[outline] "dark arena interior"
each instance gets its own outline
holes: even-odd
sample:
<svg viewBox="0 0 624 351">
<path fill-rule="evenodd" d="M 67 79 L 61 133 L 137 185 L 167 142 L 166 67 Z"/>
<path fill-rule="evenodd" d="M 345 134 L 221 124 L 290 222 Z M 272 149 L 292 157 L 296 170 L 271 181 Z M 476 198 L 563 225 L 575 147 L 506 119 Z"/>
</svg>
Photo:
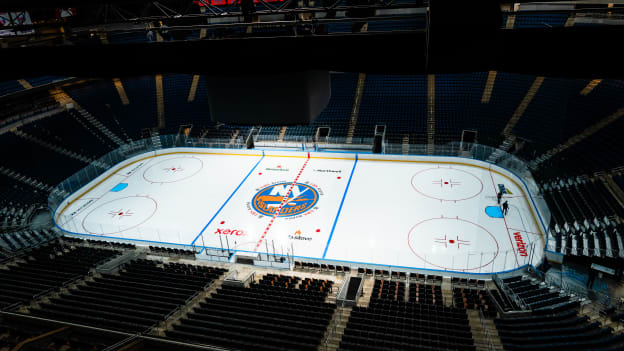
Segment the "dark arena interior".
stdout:
<svg viewBox="0 0 624 351">
<path fill-rule="evenodd" d="M 521 2 L 489 0 L 1 0 L 0 13 L 0 350 L 181 350 L 624 350 L 624 54 L 624 2 L 613 0 Z"/>
</svg>

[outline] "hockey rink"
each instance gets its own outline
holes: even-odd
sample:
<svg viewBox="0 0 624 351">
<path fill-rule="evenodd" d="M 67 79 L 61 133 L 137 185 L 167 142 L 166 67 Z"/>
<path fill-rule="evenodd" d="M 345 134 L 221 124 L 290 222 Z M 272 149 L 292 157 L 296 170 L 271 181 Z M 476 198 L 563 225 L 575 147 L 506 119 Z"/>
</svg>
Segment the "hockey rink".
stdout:
<svg viewBox="0 0 624 351">
<path fill-rule="evenodd" d="M 492 273 L 512 270 L 530 263 L 537 264 L 542 259 L 545 242 L 543 225 L 528 190 L 521 179 L 505 169 L 483 162 L 466 158 L 307 152 L 178 148 L 157 151 L 136 156 L 117 165 L 65 199 L 57 209 L 54 218 L 57 226 L 66 232 L 105 238 L 135 240 L 137 245 L 182 244 L 211 249 L 228 248 L 245 253 L 274 253 L 298 257 L 397 267 L 471 273 Z M 495 196 L 501 187 L 505 189 L 502 201 L 508 201 L 510 211 L 504 216 Z"/>
</svg>

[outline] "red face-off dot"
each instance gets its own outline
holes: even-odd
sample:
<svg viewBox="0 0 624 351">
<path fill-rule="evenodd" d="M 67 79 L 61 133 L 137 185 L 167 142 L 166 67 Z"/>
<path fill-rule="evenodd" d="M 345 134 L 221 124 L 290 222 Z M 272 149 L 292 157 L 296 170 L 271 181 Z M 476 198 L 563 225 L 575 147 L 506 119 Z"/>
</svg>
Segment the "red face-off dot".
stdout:
<svg viewBox="0 0 624 351">
<path fill-rule="evenodd" d="M 226 221 L 221 221 L 220 224 L 224 224 L 225 222 Z"/>
<path fill-rule="evenodd" d="M 338 175 L 337 179 L 341 179 L 340 175 L 339 177 Z"/>
<path fill-rule="evenodd" d="M 123 215 L 123 212 L 119 212 L 119 215 Z"/>
<path fill-rule="evenodd" d="M 260 175 L 262 175 L 262 172 L 257 173 Z"/>
<path fill-rule="evenodd" d="M 320 229 L 317 229 L 316 231 L 317 233 L 320 232 Z"/>
<path fill-rule="evenodd" d="M 449 184 L 449 182 L 444 182 L 444 184 Z"/>
<path fill-rule="evenodd" d="M 452 240 L 448 240 L 450 241 L 448 242 L 452 244 L 456 242 L 455 241 L 451 239 Z"/>
</svg>

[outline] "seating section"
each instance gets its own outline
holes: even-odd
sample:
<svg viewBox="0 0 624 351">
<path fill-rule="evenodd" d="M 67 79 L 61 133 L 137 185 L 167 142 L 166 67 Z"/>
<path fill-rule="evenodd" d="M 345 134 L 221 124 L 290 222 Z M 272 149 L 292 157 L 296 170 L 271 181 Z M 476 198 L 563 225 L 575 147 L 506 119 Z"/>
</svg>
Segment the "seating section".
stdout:
<svg viewBox="0 0 624 351">
<path fill-rule="evenodd" d="M 47 194 L 43 191 L 37 189 L 0 174 L 0 232 L 13 231 L 21 229 L 27 225 L 35 210 L 43 206 L 47 206 Z"/>
<path fill-rule="evenodd" d="M 536 177 L 543 179 L 553 178 L 556 176 L 575 176 L 587 174 L 592 174 L 599 171 L 607 171 L 622 166 L 621 156 L 619 152 L 624 146 L 624 142 L 619 131 L 624 128 L 624 121 L 620 118 L 580 141 L 572 145 L 566 149 L 540 164 L 540 171 L 536 173 Z M 592 124 L 617 112 L 617 108 L 610 106 L 608 110 L 603 112 L 591 110 L 591 114 L 595 117 Z M 619 87 L 620 95 L 613 98 L 622 100 L 624 88 Z"/>
<path fill-rule="evenodd" d="M 588 81 L 577 79 L 569 79 L 549 77 L 544 79 L 519 120 L 512 130 L 512 134 L 521 140 L 527 141 L 521 150 L 515 153 L 526 159 L 531 160 L 544 153 L 554 145 L 564 142 L 570 137 L 579 133 L 585 128 L 577 125 L 567 126 L 570 120 L 578 120 L 582 121 L 587 119 L 586 115 L 577 116 L 575 112 L 570 109 L 570 104 L 574 104 L 580 92 L 586 85 Z M 513 107 L 517 108 L 521 105 L 521 101 L 517 101 Z M 529 94 L 529 88 L 519 97 L 524 98 L 524 94 Z M 530 84 L 534 84 L 534 78 Z"/>
<path fill-rule="evenodd" d="M 24 88 L 17 80 L 8 80 L 10 81 L 5 81 L 0 83 L 0 96 L 6 95 L 17 92 L 25 89 Z"/>
<path fill-rule="evenodd" d="M 414 303 L 422 303 L 441 306 L 443 305 L 443 300 L 441 286 L 439 285 L 435 285 L 416 283 L 410 283 L 409 288 L 409 296 L 408 301 Z"/>
<path fill-rule="evenodd" d="M 0 82 L 0 97 L 25 90 L 25 88 L 16 80 L 10 80 L 8 81 Z M 48 84 L 66 79 L 66 77 L 52 76 L 42 76 L 44 77 L 30 78 L 26 79 L 27 82 L 33 86 L 31 87 L 37 87 L 46 84 Z"/>
<path fill-rule="evenodd" d="M 425 350 L 475 350 L 473 339 L 467 315 L 464 309 L 409 302 L 395 301 L 388 299 L 373 299 L 368 307 L 353 307 L 348 323 L 341 341 L 339 350 L 414 350 L 415 348 Z"/>
<path fill-rule="evenodd" d="M 9 251 L 17 252 L 29 248 L 36 247 L 45 242 L 55 239 L 57 235 L 53 231 L 46 229 L 42 229 L 38 230 L 24 230 L 8 233 L 0 234 L 0 248 Z"/>
<path fill-rule="evenodd" d="M 331 95 L 330 100 L 327 106 L 312 124 L 310 127 L 306 126 L 300 127 L 289 127 L 286 132 L 285 140 L 287 140 L 287 136 L 307 135 L 312 137 L 318 127 L 331 127 L 329 137 L 346 137 L 347 133 L 357 87 L 358 75 L 351 73 L 330 74 L 331 84 Z"/>
<path fill-rule="evenodd" d="M 154 246 L 149 246 L 150 252 L 155 255 L 168 256 L 189 256 L 194 257 L 196 253 L 191 250 L 187 250 L 174 248 Z"/>
<path fill-rule="evenodd" d="M 192 102 L 188 100 L 193 79 L 193 75 L 175 74 L 168 74 L 163 76 L 162 80 L 164 96 L 164 104 L 166 120 L 165 129 L 160 131 L 160 134 L 177 134 L 180 125 L 193 125 L 194 127 L 210 126 L 215 123 L 211 120 L 207 98 L 205 76 L 199 76 L 194 98 Z"/>
<path fill-rule="evenodd" d="M 70 112 L 62 112 L 46 118 L 38 120 L 19 128 L 22 131 L 52 145 L 61 147 L 65 149 L 93 159 L 97 159 L 106 153 L 116 148 L 112 141 L 95 129 L 89 126 L 87 121 L 82 118 L 75 110 Z"/>
<path fill-rule="evenodd" d="M 529 315 L 517 317 L 507 317 L 495 319 L 495 324 L 505 350 L 621 350 L 624 345 L 624 334 L 614 335 L 612 328 L 602 328 L 599 322 L 589 322 L 588 316 L 579 316 L 575 309 L 567 309 L 556 313 L 546 312 L 534 312 Z"/>
<path fill-rule="evenodd" d="M 624 176 L 621 172 L 616 173 L 611 175 L 612 179 L 617 185 L 620 190 L 624 191 Z"/>
<path fill-rule="evenodd" d="M 181 340 L 236 349 L 271 350 L 317 350 L 337 305 L 324 302 L 328 294 L 327 287 L 331 287 L 332 282 L 313 279 L 302 280 L 298 277 L 267 274 L 256 283 L 252 283 L 249 287 L 241 287 L 224 285 L 204 301 L 177 324 L 173 324 L 173 330 L 166 331 L 167 336 Z"/>
<path fill-rule="evenodd" d="M 119 274 L 102 274 L 86 281 L 84 285 L 78 285 L 67 293 L 61 293 L 59 297 L 51 297 L 48 302 L 40 304 L 40 308 L 31 308 L 30 312 L 35 315 L 59 320 L 124 331 L 139 332 L 146 331 L 165 319 L 217 279 L 224 273 L 225 269 L 174 263 L 164 264 L 151 260 L 139 259 L 124 265 Z"/>
<path fill-rule="evenodd" d="M 295 261 L 295 270 L 301 270 L 313 272 L 330 273 L 342 274 L 349 273 L 352 269 L 348 266 L 335 265 L 327 264 L 323 264 L 301 261 Z"/>
<path fill-rule="evenodd" d="M 401 138 L 406 134 L 410 135 L 412 143 L 424 143 L 426 132 L 426 104 L 427 80 L 426 76 L 400 76 L 391 78 L 390 76 L 368 74 L 366 78 L 361 100 L 359 114 L 355 130 L 354 137 L 366 137 L 371 139 L 374 135 L 375 125 L 386 125 L 386 134 Z"/>
<path fill-rule="evenodd" d="M 128 106 L 123 104 L 111 80 L 96 81 L 89 84 L 77 85 L 66 88 L 65 91 L 83 108 L 90 113 L 105 126 L 119 136 L 126 134 L 132 139 L 140 139 L 142 129 L 154 127 L 157 123 L 156 113 L 155 76 L 149 76 L 139 79 L 126 79 L 122 80 L 129 102 Z"/>
<path fill-rule="evenodd" d="M 399 281 L 375 280 L 374 286 L 371 297 L 371 300 L 381 299 L 385 300 L 398 301 L 405 301 L 406 289 L 405 282 Z"/>
<path fill-rule="evenodd" d="M 87 274 L 90 269 L 120 253 L 114 250 L 80 247 L 72 247 L 53 242 L 35 249 L 24 256 L 25 262 L 19 261 L 12 265 L 8 265 L 6 270 L 0 270 L 0 308 L 4 309 L 15 304 L 25 303 L 39 296 L 59 288 Z"/>
<path fill-rule="evenodd" d="M 519 12 L 515 17 L 514 28 L 542 28 L 563 27 L 568 17 L 568 13 L 552 13 L 548 14 L 532 13 L 527 13 Z"/>
<path fill-rule="evenodd" d="M 15 171 L 22 175 L 30 177 L 49 185 L 55 186 L 87 165 L 87 163 L 76 159 L 55 151 L 43 146 L 22 138 L 10 132 L 0 135 L 0 157 L 3 161 L 2 166 L 6 169 Z"/>
<path fill-rule="evenodd" d="M 624 209 L 618 202 L 603 180 L 598 178 L 592 179 L 585 177 L 575 177 L 566 179 L 557 179 L 541 184 L 541 190 L 551 212 L 549 249 L 566 255 L 615 258 L 624 257 L 624 247 L 622 247 L 622 226 L 615 221 L 617 217 L 624 218 Z"/>
<path fill-rule="evenodd" d="M 454 305 L 466 309 L 481 310 L 485 317 L 494 317 L 498 314 L 496 308 L 492 302 L 487 290 L 474 289 L 459 287 L 455 287 L 453 290 Z"/>
<path fill-rule="evenodd" d="M 511 278 L 503 279 L 504 288 L 503 289 L 513 294 L 529 309 L 534 311 L 545 310 L 555 310 L 565 308 L 572 306 L 579 306 L 581 302 L 572 299 L 564 292 L 556 288 L 551 288 L 544 283 L 540 283 L 523 276 L 518 276 Z"/>
<path fill-rule="evenodd" d="M 624 323 L 624 311 L 622 311 L 621 306 L 615 307 L 616 306 L 612 306 L 607 308 L 600 311 L 599 312 L 600 316 L 607 318 L 614 322 L 617 322 Z"/>
<path fill-rule="evenodd" d="M 121 250 L 136 249 L 136 245 L 127 243 L 122 243 L 110 241 L 99 240 L 89 239 L 84 239 L 64 236 L 62 241 L 75 244 L 81 244 L 85 243 L 88 245 L 103 246 L 108 247 L 114 249 Z"/>
<path fill-rule="evenodd" d="M 511 297 L 506 294 L 501 285 L 499 285 L 498 281 L 494 281 L 498 289 L 494 289 L 490 290 L 491 294 L 502 310 L 503 312 L 507 312 L 515 310 L 520 310 L 520 308 L 515 301 Z"/>
</svg>

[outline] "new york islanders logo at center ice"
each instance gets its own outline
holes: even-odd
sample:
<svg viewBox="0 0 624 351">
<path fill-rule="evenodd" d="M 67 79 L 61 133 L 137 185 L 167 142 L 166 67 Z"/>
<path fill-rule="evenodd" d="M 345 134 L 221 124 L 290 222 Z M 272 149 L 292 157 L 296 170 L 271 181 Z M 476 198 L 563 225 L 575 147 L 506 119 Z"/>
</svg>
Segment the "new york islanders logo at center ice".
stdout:
<svg viewBox="0 0 624 351">
<path fill-rule="evenodd" d="M 279 210 L 278 217 L 288 217 L 304 213 L 313 208 L 317 202 L 319 197 L 318 191 L 310 185 L 298 183 L 283 182 L 267 186 L 256 193 L 252 200 L 253 208 L 260 213 L 269 216 L 273 216 Z"/>
</svg>

